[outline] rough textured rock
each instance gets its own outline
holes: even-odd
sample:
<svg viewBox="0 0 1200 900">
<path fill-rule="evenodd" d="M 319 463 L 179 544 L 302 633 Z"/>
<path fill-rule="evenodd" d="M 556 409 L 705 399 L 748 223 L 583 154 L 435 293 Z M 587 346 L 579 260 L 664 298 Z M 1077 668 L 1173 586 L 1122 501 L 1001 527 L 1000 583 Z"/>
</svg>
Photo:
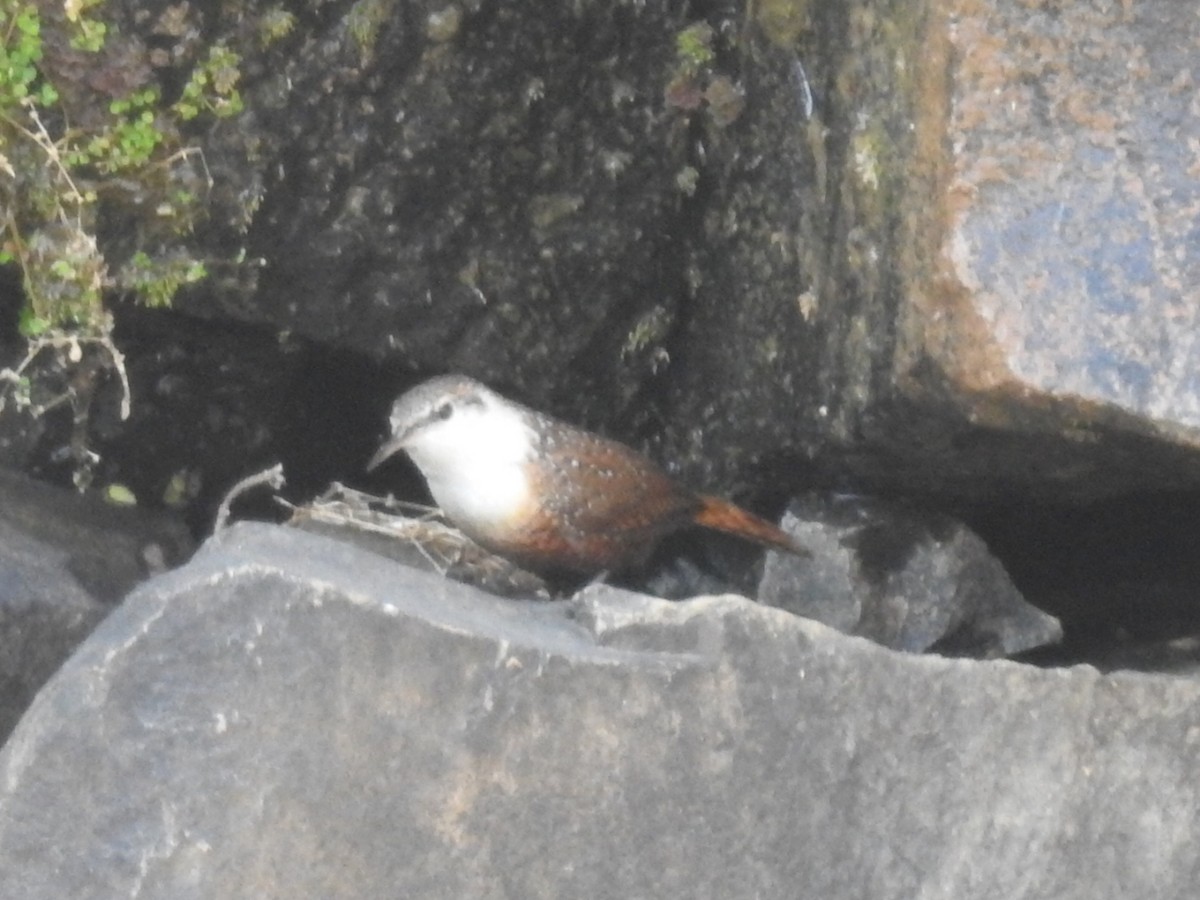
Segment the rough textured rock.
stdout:
<svg viewBox="0 0 1200 900">
<path fill-rule="evenodd" d="M 0 469 L 0 740 L 6 737 L 43 683 L 123 595 L 148 576 L 183 558 L 191 545 L 182 527 L 163 516 L 150 515 L 135 509 L 121 509 Z"/>
<path fill-rule="evenodd" d="M 111 3 L 124 46 L 171 100 L 211 44 L 235 50 L 246 112 L 193 135 L 213 182 L 196 252 L 213 263 L 213 278 L 179 303 L 191 313 L 237 319 L 411 369 L 464 368 L 553 411 L 634 439 L 663 434 L 661 458 L 679 463 L 703 487 L 796 490 L 815 461 L 819 475 L 983 499 L 1018 485 L 1073 499 L 1200 483 L 1193 432 L 1200 419 L 1192 381 L 1191 103 L 1185 49 L 1199 26 L 1171 0 L 1058 8 L 964 0 L 728 3 L 694 7 L 592 0 L 552 7 L 526 0 L 497 7 L 474 0 L 324 0 L 286 20 L 274 0 L 239 5 Z M 709 30 L 690 34 L 691 15 L 704 15 Z M 241 252 L 264 265 L 227 266 Z"/>
<path fill-rule="evenodd" d="M 218 309 L 377 358 L 402 359 L 407 367 L 465 369 L 548 393 L 586 395 L 585 387 L 623 375 L 626 390 L 635 389 L 649 362 L 632 334 L 665 329 L 677 314 L 678 250 L 671 248 L 688 197 L 675 181 L 686 162 L 688 116 L 664 106 L 662 97 L 672 70 L 676 33 L 688 23 L 678 10 L 662 4 L 587 2 L 548 6 L 535 0 L 505 3 L 362 0 L 324 4 L 321 16 L 300 17 L 293 30 L 265 53 L 251 42 L 243 47 L 245 115 L 205 139 L 206 153 L 223 178 L 214 198 L 218 216 L 245 218 L 245 246 L 265 262 L 251 297 L 225 287 L 195 295 L 188 308 L 209 316 Z M 245 32 L 243 21 L 270 8 L 265 2 L 253 14 L 209 17 L 217 36 Z"/>
<path fill-rule="evenodd" d="M 42 685 L 107 612 L 109 608 L 83 588 L 64 566 L 64 554 L 29 536 L 0 515 L 0 740 L 7 736 Z"/>
<path fill-rule="evenodd" d="M 260 0 L 232 10 L 218 4 L 170 5 L 171 31 L 142 3 L 111 4 L 127 41 L 140 40 L 169 99 L 191 72 L 205 44 L 223 42 L 238 53 L 245 114 L 194 135 L 213 180 L 209 219 L 197 230 L 198 255 L 219 260 L 245 253 L 263 266 L 213 266 L 214 278 L 179 302 L 189 312 L 251 322 L 404 369 L 464 369 L 551 411 L 634 441 L 662 440 L 658 458 L 678 465 L 690 482 L 719 492 L 789 494 L 816 478 L 857 490 L 898 489 L 988 501 L 1017 489 L 1069 502 L 1200 483 L 1191 380 L 1189 78 L 1182 50 L 1197 24 L 1171 1 L 1055 8 L 962 0 L 726 3 L 692 8 L 631 2 L 573 4 L 324 0 L 262 39 L 278 3 Z M 335 382 L 330 408 L 353 390 Z M 690 16 L 703 14 L 709 30 L 692 32 Z"/>
<path fill-rule="evenodd" d="M 971 387 L 989 391 L 1016 385 L 1073 401 L 1082 412 L 1100 405 L 1150 421 L 1169 422 L 1193 441 L 1200 416 L 1194 373 L 1200 364 L 1200 350 L 1194 338 L 1200 319 L 1195 297 L 1200 274 L 1194 211 L 1200 192 L 1193 150 L 1200 137 L 1193 86 L 1195 59 L 1190 49 L 1200 37 L 1195 10 L 1164 0 L 1134 5 L 1089 3 L 1054 9 L 996 3 L 977 10 L 963 2 L 949 35 L 955 78 L 948 137 L 959 148 L 948 189 L 955 203 L 943 246 L 943 278 L 961 288 L 962 317 L 972 316 L 989 334 L 989 346 L 954 348 L 955 376 Z"/>
<path fill-rule="evenodd" d="M 42 422 L 27 409 L 18 409 L 17 404 L 0 395 L 5 400 L 0 417 L 0 466 L 15 469 L 25 466 L 32 455 L 43 432 Z M 25 353 L 23 342 L 6 333 L 7 329 L 0 325 L 0 370 L 18 366 Z M 16 318 L 13 314 L 20 306 L 20 298 L 15 291 L 7 291 L 3 276 L 0 274 L 0 323 Z"/>
<path fill-rule="evenodd" d="M 820 403 L 830 422 L 826 433 L 860 453 L 882 446 L 894 462 L 877 473 L 886 481 L 907 481 L 941 492 L 967 474 L 976 497 L 1035 483 L 1040 498 L 1096 498 L 1139 488 L 1197 484 L 1195 357 L 1194 199 L 1198 189 L 1191 149 L 1197 133 L 1188 49 L 1200 32 L 1192 11 L 1169 1 L 1056 5 L 939 0 L 884 8 L 870 2 L 812 5 L 812 34 L 800 43 L 826 101 L 817 112 L 829 130 L 818 184 L 827 185 L 828 240 L 806 232 L 801 243 L 812 250 L 816 327 L 824 331 Z"/>
<path fill-rule="evenodd" d="M 239 524 L 208 544 L 187 566 L 135 591 L 45 688 L 0 756 L 0 894 L 25 898 L 387 897 L 725 897 L 1022 898 L 1191 897 L 1197 877 L 1196 729 L 1200 724 L 1200 685 L 1184 679 L 1100 675 L 1090 668 L 1056 671 L 897 654 L 781 612 L 728 597 L 669 604 L 603 589 L 570 604 L 506 602 L 300 531 Z"/>
<path fill-rule="evenodd" d="M 646 4 L 488 5 L 366 1 L 326 4 L 265 51 L 246 43 L 253 18 L 194 12 L 214 35 L 241 42 L 246 114 L 207 136 L 205 152 L 217 177 L 213 220 L 240 220 L 247 231 L 234 239 L 266 262 L 252 295 L 215 281 L 189 308 L 243 317 L 412 367 L 468 370 L 556 412 L 633 435 L 662 435 L 664 459 L 679 460 L 697 483 L 720 488 L 799 483 L 810 459 L 820 475 L 989 499 L 1006 488 L 1035 485 L 1069 499 L 1200 483 L 1191 430 L 1200 421 L 1191 372 L 1189 95 L 1184 40 L 1197 23 L 1171 0 L 1055 11 L 1035 6 L 943 0 L 883 7 L 876 3 L 762 3 L 709 9 L 708 30 L 685 51 L 686 16 Z"/>
<path fill-rule="evenodd" d="M 757 596 L 760 601 L 896 649 L 917 652 L 935 649 L 939 652 L 977 657 L 1004 657 L 1060 641 L 1063 632 L 1058 620 L 1028 603 L 981 539 L 962 523 L 944 515 L 928 513 L 863 498 L 811 495 L 795 500 L 784 517 L 782 526 L 815 552 L 811 560 L 800 560 L 776 553 L 768 554 Z"/>
</svg>

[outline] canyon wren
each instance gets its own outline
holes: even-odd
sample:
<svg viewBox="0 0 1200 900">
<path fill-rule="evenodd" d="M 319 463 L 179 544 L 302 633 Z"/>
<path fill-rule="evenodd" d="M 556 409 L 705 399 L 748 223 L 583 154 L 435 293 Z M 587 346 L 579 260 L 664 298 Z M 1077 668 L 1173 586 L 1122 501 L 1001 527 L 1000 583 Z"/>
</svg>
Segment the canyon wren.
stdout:
<svg viewBox="0 0 1200 900">
<path fill-rule="evenodd" d="M 366 465 L 369 472 L 400 450 L 405 450 L 426 479 L 433 498 L 450 521 L 483 547 L 529 569 L 587 574 L 625 570 L 644 562 L 660 538 L 684 527 L 699 525 L 805 557 L 811 554 L 781 529 L 725 500 L 693 492 L 676 481 L 651 460 L 621 443 L 589 433 L 502 397 L 479 382 L 458 374 L 432 378 L 401 395 L 391 408 L 390 435 Z"/>
</svg>

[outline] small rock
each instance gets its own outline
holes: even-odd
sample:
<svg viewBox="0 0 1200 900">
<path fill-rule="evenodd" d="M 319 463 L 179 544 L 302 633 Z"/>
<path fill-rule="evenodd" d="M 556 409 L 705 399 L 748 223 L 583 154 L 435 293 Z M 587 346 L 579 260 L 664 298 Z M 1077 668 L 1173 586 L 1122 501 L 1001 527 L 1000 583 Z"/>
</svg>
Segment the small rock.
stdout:
<svg viewBox="0 0 1200 900">
<path fill-rule="evenodd" d="M 915 652 L 930 650 L 985 658 L 1007 656 L 1061 640 L 1062 631 L 1058 620 L 1027 603 L 983 541 L 965 525 L 944 515 L 921 513 L 862 498 L 829 498 L 814 493 L 793 503 L 782 525 L 814 550 L 814 560 L 800 560 L 776 553 L 769 554 L 758 594 L 760 601 L 824 623 L 843 632 L 869 638 L 888 647 Z"/>
<path fill-rule="evenodd" d="M 97 499 L 34 481 L 18 473 L 0 468 L 0 742 L 8 735 L 38 689 L 124 594 L 151 574 L 182 559 L 191 543 L 182 526 L 167 518 L 136 509 L 113 507 Z"/>
</svg>

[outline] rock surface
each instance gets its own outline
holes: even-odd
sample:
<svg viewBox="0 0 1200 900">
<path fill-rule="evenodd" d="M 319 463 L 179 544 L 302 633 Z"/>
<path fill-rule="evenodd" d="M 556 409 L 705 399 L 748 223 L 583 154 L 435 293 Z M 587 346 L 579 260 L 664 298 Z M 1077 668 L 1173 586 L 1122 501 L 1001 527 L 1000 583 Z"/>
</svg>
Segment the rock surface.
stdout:
<svg viewBox="0 0 1200 900">
<path fill-rule="evenodd" d="M 411 370 L 466 370 L 538 406 L 629 439 L 661 439 L 660 453 L 703 487 L 798 490 L 809 463 L 831 481 L 990 500 L 1015 488 L 1071 502 L 1200 485 L 1196 440 L 1194 271 L 1191 77 L 1186 50 L 1200 25 L 1173 0 L 1047 10 L 1038 5 L 958 0 L 881 8 L 874 1 L 718 4 L 698 29 L 690 11 L 643 3 L 508 4 L 498 13 L 482 3 L 334 3 L 263 47 L 254 24 L 275 6 L 264 2 L 234 16 L 194 5 L 177 13 L 193 31 L 239 51 L 246 113 L 197 137 L 215 180 L 200 249 L 220 254 L 237 245 L 261 263 L 199 286 L 179 300 L 187 312 L 256 323 Z M 125 3 L 125 25 L 150 48 L 165 42 L 143 4 Z"/>
<path fill-rule="evenodd" d="M 976 347 L 961 377 L 970 385 L 992 390 L 1009 381 L 1086 406 L 1090 402 L 1158 422 L 1170 422 L 1194 444 L 1200 417 L 1194 374 L 1200 362 L 1200 348 L 1194 338 L 1200 319 L 1195 293 L 1200 274 L 1194 210 L 1200 194 L 1193 149 L 1200 140 L 1200 124 L 1194 114 L 1195 46 L 1200 30 L 1195 10 L 1166 0 L 1131 5 L 1079 4 L 1060 9 L 997 3 L 964 13 L 949 31 L 955 78 L 948 137 L 959 148 L 948 197 L 961 199 L 945 237 L 945 273 L 963 288 L 967 314 L 989 331 L 991 347 Z M 927 336 L 938 326 L 925 322 Z"/>
<path fill-rule="evenodd" d="M 7 736 L 39 688 L 125 593 L 152 573 L 180 560 L 191 547 L 184 529 L 165 516 L 109 506 L 95 499 L 37 482 L 0 467 L 0 740 Z"/>
<path fill-rule="evenodd" d="M 1196 395 L 1197 251 L 1194 208 L 1200 188 L 1192 148 L 1200 136 L 1194 106 L 1192 47 L 1200 34 L 1195 11 L 1170 1 L 1055 5 L 950 0 L 877 10 L 872 3 L 853 3 L 844 17 L 817 3 L 818 20 L 830 33 L 809 40 L 834 91 L 826 106 L 830 195 L 829 221 L 838 222 L 827 244 L 813 248 L 817 320 L 830 334 L 822 348 L 828 432 L 863 450 L 876 442 L 915 464 L 909 474 L 880 472 L 884 481 L 913 479 L 936 491 L 970 470 L 976 497 L 1027 489 L 1041 499 L 1093 500 L 1134 490 L 1196 488 L 1200 407 Z"/>
<path fill-rule="evenodd" d="M 756 598 L 762 602 L 823 623 L 845 633 L 866 637 L 884 646 L 914 652 L 928 651 L 983 658 L 1006 657 L 1059 641 L 1063 637 L 1059 620 L 1026 602 L 1001 564 L 978 535 L 958 520 L 877 500 L 809 494 L 793 502 L 783 520 L 783 527 L 815 551 L 812 559 L 802 560 L 779 553 L 768 553 Z"/>
<path fill-rule="evenodd" d="M 1194 369 L 1192 104 L 1187 51 L 1198 29 L 1191 11 L 1167 0 L 1048 9 L 1042 5 L 959 0 L 880 7 L 875 1 L 735 3 L 692 8 L 588 0 L 549 9 L 542 3 L 332 1 L 265 36 L 262 27 L 285 12 L 269 0 L 234 9 L 200 3 L 155 10 L 128 0 L 110 4 L 114 27 L 169 103 L 211 44 L 235 52 L 245 113 L 194 134 L 212 184 L 194 248 L 201 258 L 247 257 L 179 298 L 180 309 L 306 339 L 409 370 L 466 369 L 541 407 L 633 441 L 661 438 L 656 456 L 708 491 L 784 496 L 809 481 L 986 502 L 1013 494 L 1070 501 L 1200 485 Z M 212 454 L 285 430 L 258 402 L 201 404 L 231 383 L 274 380 L 240 363 L 262 360 L 261 347 L 194 382 L 169 361 L 151 360 L 137 404 L 165 422 L 163 431 Z M 319 376 L 296 387 L 320 409 L 345 409 L 362 385 Z M 180 460 L 153 453 L 171 476 L 191 460 Z M 134 450 L 121 481 L 146 460 Z"/>
<path fill-rule="evenodd" d="M 406 365 L 502 373 L 516 383 L 586 395 L 600 349 L 604 381 L 623 369 L 629 388 L 646 363 L 627 367 L 621 348 L 646 315 L 673 321 L 676 274 L 662 258 L 680 227 L 686 195 L 675 182 L 686 163 L 687 115 L 664 107 L 662 96 L 673 66 L 675 34 L 688 23 L 679 10 L 659 4 L 584 1 L 560 7 L 522 0 L 494 10 L 475 0 L 459 3 L 332 3 L 321 16 L 298 17 L 295 28 L 265 51 L 254 40 L 235 42 L 258 11 L 211 17 L 213 35 L 233 39 L 243 55 L 245 115 L 205 137 L 205 152 L 222 176 L 213 196 L 214 216 L 238 220 L 249 253 L 266 260 L 250 294 L 219 284 L 184 304 L 203 316 L 217 310 L 368 355 L 402 357 Z M 181 15 L 200 19 L 199 7 Z"/>
<path fill-rule="evenodd" d="M 1018 898 L 1192 897 L 1198 875 L 1197 769 L 1200 685 L 1188 680 L 947 660 L 894 653 L 799 618 L 728 596 L 671 604 L 603 589 L 562 604 L 503 601 L 314 535 L 262 525 L 236 525 L 208 543 L 187 566 L 143 586 L 110 616 L 42 692 L 0 756 L 0 895 L 27 898 L 392 897 L 727 897 Z"/>
</svg>

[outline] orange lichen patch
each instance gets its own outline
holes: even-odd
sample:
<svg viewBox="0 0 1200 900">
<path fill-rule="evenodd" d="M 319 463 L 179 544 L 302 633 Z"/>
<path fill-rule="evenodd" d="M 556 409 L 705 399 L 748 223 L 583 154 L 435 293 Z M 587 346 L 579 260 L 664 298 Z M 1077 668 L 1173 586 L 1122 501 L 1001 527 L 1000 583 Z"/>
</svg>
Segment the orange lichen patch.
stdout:
<svg viewBox="0 0 1200 900">
<path fill-rule="evenodd" d="M 927 215 L 907 218 L 913 233 L 903 245 L 909 310 L 899 328 L 898 378 L 916 393 L 926 387 L 914 373 L 920 362 L 933 362 L 962 395 L 991 392 L 1018 384 L 995 337 L 995 326 L 976 309 L 977 289 L 963 283 L 961 262 L 949 242 L 962 216 L 977 203 L 980 185 L 1009 183 L 1018 176 L 1010 170 L 1010 153 L 980 155 L 947 145 L 947 135 L 972 135 L 997 117 L 996 105 L 1012 99 L 1007 90 L 1017 68 L 1001 36 L 987 31 L 987 3 L 967 0 L 930 23 L 915 85 L 918 92 L 916 130 L 913 189 Z M 1000 409 L 982 412 L 984 419 L 1004 419 Z M 957 79 L 946 79 L 945 72 L 958 63 Z M 972 46 L 969 60 L 963 56 L 963 46 Z"/>
<path fill-rule="evenodd" d="M 973 293 L 962 284 L 942 245 L 961 213 L 974 201 L 976 181 L 967 181 L 954 171 L 954 159 L 946 143 L 946 127 L 957 111 L 952 105 L 946 72 L 956 53 L 948 16 L 927 22 L 927 32 L 915 75 L 915 139 L 910 167 L 910 195 L 915 206 L 903 220 L 911 233 L 900 244 L 903 257 L 902 271 L 908 273 L 906 292 L 910 302 L 908 314 L 900 325 L 898 350 L 900 379 L 921 360 L 932 360 L 965 388 L 993 387 L 1012 378 L 991 337 L 991 329 L 972 307 Z M 996 180 L 1009 178 L 998 158 L 987 174 Z M 998 54 L 1003 50 L 992 41 L 990 52 Z"/>
<path fill-rule="evenodd" d="M 1088 91 L 1078 90 L 1066 97 L 1063 106 L 1064 112 L 1076 123 L 1094 131 L 1111 133 L 1115 131 L 1118 123 L 1117 118 L 1113 115 Z"/>
</svg>

